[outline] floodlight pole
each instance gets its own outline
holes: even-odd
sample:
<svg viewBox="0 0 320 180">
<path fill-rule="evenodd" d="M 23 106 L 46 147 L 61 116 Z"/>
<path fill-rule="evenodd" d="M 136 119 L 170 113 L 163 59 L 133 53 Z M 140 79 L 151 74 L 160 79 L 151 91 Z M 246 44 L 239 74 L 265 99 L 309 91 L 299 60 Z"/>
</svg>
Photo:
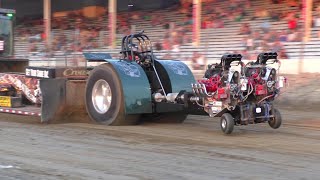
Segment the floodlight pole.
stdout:
<svg viewBox="0 0 320 180">
<path fill-rule="evenodd" d="M 194 46 L 199 46 L 200 44 L 200 39 L 201 23 L 201 0 L 193 0 L 193 42 Z"/>
<path fill-rule="evenodd" d="M 44 20 L 43 18 L 44 24 L 45 41 L 45 42 L 47 46 L 47 47 L 51 47 L 51 0 L 44 0 L 43 2 L 44 8 L 43 6 L 44 12 L 43 11 L 44 16 Z"/>
<path fill-rule="evenodd" d="M 109 44 L 112 49 L 116 48 L 116 31 L 117 21 L 116 23 L 117 17 L 117 0 L 109 0 L 109 5 L 108 3 L 109 9 Z"/>
</svg>

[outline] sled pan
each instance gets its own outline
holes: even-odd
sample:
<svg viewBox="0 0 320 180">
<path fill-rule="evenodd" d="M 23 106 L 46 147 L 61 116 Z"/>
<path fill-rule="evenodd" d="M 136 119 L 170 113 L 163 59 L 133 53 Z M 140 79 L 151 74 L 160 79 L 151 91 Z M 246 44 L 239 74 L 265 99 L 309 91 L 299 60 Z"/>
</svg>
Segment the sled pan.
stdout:
<svg viewBox="0 0 320 180">
<path fill-rule="evenodd" d="M 44 123 L 67 122 L 91 122 L 89 117 L 86 111 L 84 98 L 85 96 L 85 90 L 86 80 L 70 80 L 62 78 L 60 79 L 40 79 L 40 87 L 42 95 L 41 118 L 41 122 Z"/>
</svg>

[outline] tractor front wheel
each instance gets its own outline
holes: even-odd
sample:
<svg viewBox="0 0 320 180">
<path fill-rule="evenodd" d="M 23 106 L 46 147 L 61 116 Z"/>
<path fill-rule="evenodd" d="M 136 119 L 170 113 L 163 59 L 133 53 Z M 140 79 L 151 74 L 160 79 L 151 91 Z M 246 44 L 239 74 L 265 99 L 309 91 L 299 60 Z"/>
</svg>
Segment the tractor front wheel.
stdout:
<svg viewBox="0 0 320 180">
<path fill-rule="evenodd" d="M 274 109 L 273 113 L 274 117 L 272 118 L 270 118 L 270 120 L 268 122 L 271 128 L 276 129 L 277 129 L 281 126 L 282 122 L 282 117 L 279 110 L 278 109 Z"/>
<path fill-rule="evenodd" d="M 230 113 L 224 113 L 221 117 L 220 123 L 221 129 L 225 134 L 231 134 L 234 128 L 234 124 L 235 125 L 234 119 Z"/>
</svg>

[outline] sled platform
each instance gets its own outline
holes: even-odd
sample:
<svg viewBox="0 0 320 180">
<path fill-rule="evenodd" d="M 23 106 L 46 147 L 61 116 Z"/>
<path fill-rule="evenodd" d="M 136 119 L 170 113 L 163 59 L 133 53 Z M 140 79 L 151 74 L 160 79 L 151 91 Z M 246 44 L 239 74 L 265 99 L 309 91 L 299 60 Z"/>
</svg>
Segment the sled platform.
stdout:
<svg viewBox="0 0 320 180">
<path fill-rule="evenodd" d="M 33 105 L 25 105 L 27 106 L 13 108 L 7 107 L 0 107 L 0 113 L 5 113 L 21 115 L 30 116 L 37 116 L 37 117 L 41 116 L 41 107 L 37 107 Z"/>
</svg>

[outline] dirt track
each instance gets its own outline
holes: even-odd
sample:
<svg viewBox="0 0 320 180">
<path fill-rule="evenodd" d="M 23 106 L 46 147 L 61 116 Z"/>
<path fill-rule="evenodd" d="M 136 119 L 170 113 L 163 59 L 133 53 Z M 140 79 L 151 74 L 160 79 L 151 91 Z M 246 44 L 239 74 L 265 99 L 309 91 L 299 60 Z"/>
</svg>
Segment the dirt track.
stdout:
<svg viewBox="0 0 320 180">
<path fill-rule="evenodd" d="M 198 116 L 190 116 L 184 124 L 145 124 L 137 126 L 117 127 L 111 127 L 99 125 L 77 123 L 42 125 L 35 119 L 21 118 L 17 120 L 15 116 L 0 115 L 0 179 L 114 179 L 246 179 L 318 179 L 320 174 L 320 118 L 318 112 L 299 112 L 287 110 L 282 110 L 284 124 L 279 130 L 273 130 L 266 124 L 235 127 L 234 133 L 230 136 L 223 135 L 219 128 L 218 119 L 211 119 Z"/>
</svg>

